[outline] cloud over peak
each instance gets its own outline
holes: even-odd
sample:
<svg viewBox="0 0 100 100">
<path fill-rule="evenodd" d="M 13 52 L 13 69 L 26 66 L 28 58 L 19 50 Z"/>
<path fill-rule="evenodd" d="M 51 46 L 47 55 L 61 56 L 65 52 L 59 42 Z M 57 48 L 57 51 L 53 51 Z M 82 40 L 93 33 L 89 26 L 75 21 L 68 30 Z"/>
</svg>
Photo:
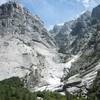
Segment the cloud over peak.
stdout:
<svg viewBox="0 0 100 100">
<path fill-rule="evenodd" d="M 77 0 L 77 2 L 81 2 L 86 9 L 91 8 L 99 4 L 100 2 L 100 0 Z"/>
<path fill-rule="evenodd" d="M 6 0 L 0 0 L 0 5 L 8 1 Z"/>
</svg>

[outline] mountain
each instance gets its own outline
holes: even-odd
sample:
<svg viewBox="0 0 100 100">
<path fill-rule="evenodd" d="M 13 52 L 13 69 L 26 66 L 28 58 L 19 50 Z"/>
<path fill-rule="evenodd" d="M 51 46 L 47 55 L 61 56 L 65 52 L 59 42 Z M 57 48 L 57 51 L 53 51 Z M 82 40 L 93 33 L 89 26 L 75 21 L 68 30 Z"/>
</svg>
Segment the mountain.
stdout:
<svg viewBox="0 0 100 100">
<path fill-rule="evenodd" d="M 54 37 L 56 41 L 56 44 L 57 42 L 59 49 L 60 47 L 59 52 L 64 53 L 70 53 L 77 54 L 80 50 L 81 49 L 83 48 L 84 44 L 86 44 L 91 36 L 91 29 L 90 31 L 91 25 L 91 13 L 88 11 L 83 14 L 77 19 L 69 22 L 65 22 L 63 26 L 58 26 L 60 27 L 60 31 L 59 29 L 57 29 L 54 27 L 52 31 L 51 32 L 55 34 L 55 33 L 56 32 L 56 36 Z M 54 30 L 56 29 L 57 30 L 56 31 Z"/>
<path fill-rule="evenodd" d="M 78 82 L 78 86 L 82 86 L 87 85 L 85 86 L 89 88 L 95 79 L 95 78 L 99 78 L 97 74 L 100 68 L 100 46 L 100 25 L 99 12 L 100 6 L 94 8 L 92 12 L 86 11 L 88 12 L 83 13 L 80 17 L 75 20 L 69 21 L 70 22 L 65 22 L 64 25 L 55 25 L 53 29 L 48 32 L 44 26 L 44 22 L 40 19 L 40 17 L 36 15 L 32 15 L 26 8 L 22 7 L 19 3 L 13 2 L 10 1 L 0 6 L 0 80 L 6 79 L 12 77 L 18 77 L 24 80 L 24 85 L 32 91 L 42 91 L 48 89 L 53 91 L 55 90 L 62 89 L 64 85 L 70 85 L 72 86 L 68 87 L 68 91 L 72 92 L 76 91 L 78 87 L 74 85 Z"/>
<path fill-rule="evenodd" d="M 58 26 L 61 28 L 56 28 L 56 32 L 54 26 L 53 30 L 50 30 L 51 34 L 56 34 L 54 37 L 54 38 L 56 41 L 57 45 L 59 49 L 58 52 L 66 55 L 65 58 L 65 62 L 67 62 L 70 57 L 73 58 L 73 56 L 79 55 L 77 59 L 72 63 L 71 63 L 69 72 L 67 72 L 65 78 L 66 84 L 77 82 L 77 81 L 80 82 L 79 86 L 84 86 L 84 85 L 89 88 L 93 82 L 94 78 L 95 79 L 99 69 L 100 69 L 100 51 L 99 45 L 100 47 L 100 21 L 99 17 L 100 9 L 100 5 L 96 7 L 91 11 L 93 12 L 86 11 L 88 12 L 83 13 L 80 17 L 75 20 L 63 23 L 65 24 L 61 26 Z M 68 88 L 69 91 L 73 91 L 79 89 L 75 86 Z M 54 33 L 55 32 L 57 33 Z"/>
<path fill-rule="evenodd" d="M 72 69 L 71 74 L 75 73 L 74 74 L 77 72 L 80 73 L 81 78 L 84 79 L 83 83 L 87 82 L 87 85 L 90 85 L 91 84 L 93 79 L 95 79 L 96 76 L 100 68 L 100 63 L 99 65 L 100 59 L 100 47 L 99 49 L 100 41 L 100 19 L 99 21 L 97 17 L 98 15 L 98 7 L 100 10 L 100 6 L 99 6 L 95 8 L 94 8 L 91 15 L 91 29 L 93 33 L 92 33 L 91 37 L 87 43 L 86 45 L 81 52 L 82 52 L 82 53 L 78 60 L 72 64 L 72 68 L 70 69 Z M 73 69 L 74 67 L 74 71 Z"/>
<path fill-rule="evenodd" d="M 49 36 L 49 32 L 44 28 L 43 22 L 37 15 L 33 16 L 27 9 L 23 7 L 19 4 L 15 2 L 7 2 L 7 3 L 0 6 L 0 80 L 1 80 L 15 76 L 26 79 L 25 80 L 25 85 L 30 88 L 30 87 L 34 88 L 36 86 L 41 86 L 47 84 L 49 84 L 49 82 L 48 82 L 50 78 L 55 77 L 55 74 L 53 77 L 51 69 L 55 71 L 55 67 L 56 61 L 54 62 L 54 59 L 55 61 L 57 55 L 56 46 L 53 39 Z M 54 64 L 53 64 L 52 64 L 53 61 Z"/>
<path fill-rule="evenodd" d="M 30 13 L 26 8 L 22 7 L 19 3 L 13 2 L 10 1 L 0 6 L 0 80 L 3 80 L 12 77 L 18 77 L 24 80 L 25 86 L 26 87 L 30 89 L 31 91 L 36 90 L 36 91 L 41 90 L 45 90 L 46 88 L 51 90 L 55 90 L 59 85 L 62 85 L 62 82 L 60 81 L 63 75 L 63 71 L 65 67 L 69 67 L 68 66 L 66 63 L 62 63 L 64 59 L 65 54 L 58 53 L 58 48 L 53 37 L 50 36 L 50 32 L 47 31 L 42 20 L 36 14 L 35 16 Z M 67 62 L 69 65 L 70 66 L 73 61 L 78 57 L 76 55 L 71 61 Z"/>
</svg>

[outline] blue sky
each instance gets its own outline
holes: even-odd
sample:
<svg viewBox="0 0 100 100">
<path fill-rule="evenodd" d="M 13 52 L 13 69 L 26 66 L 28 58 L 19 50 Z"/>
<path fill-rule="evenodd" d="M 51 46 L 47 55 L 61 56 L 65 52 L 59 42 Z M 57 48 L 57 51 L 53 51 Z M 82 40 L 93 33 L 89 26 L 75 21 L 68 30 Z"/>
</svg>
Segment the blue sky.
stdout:
<svg viewBox="0 0 100 100">
<path fill-rule="evenodd" d="M 35 14 L 39 15 L 44 22 L 46 27 L 49 28 L 54 25 L 56 24 L 60 24 L 67 21 L 71 20 L 75 18 L 79 15 L 84 11 L 88 9 L 89 9 L 93 8 L 96 4 L 95 0 L 21 0 L 22 4 L 26 7 L 35 15 Z M 0 3 L 4 1 L 6 0 L 0 0 Z M 98 1 L 100 0 L 96 0 Z"/>
<path fill-rule="evenodd" d="M 75 0 L 65 0 L 67 1 L 61 0 L 33 0 L 35 1 L 30 0 L 26 1 L 27 0 L 23 0 L 24 5 L 28 7 L 26 8 L 29 8 L 33 14 L 36 14 L 40 16 L 43 21 L 44 21 L 46 26 L 49 27 L 52 25 L 57 24 L 59 24 L 72 19 L 83 11 L 84 11 L 85 8 L 84 7 L 81 3 L 82 2 L 78 2 Z"/>
</svg>

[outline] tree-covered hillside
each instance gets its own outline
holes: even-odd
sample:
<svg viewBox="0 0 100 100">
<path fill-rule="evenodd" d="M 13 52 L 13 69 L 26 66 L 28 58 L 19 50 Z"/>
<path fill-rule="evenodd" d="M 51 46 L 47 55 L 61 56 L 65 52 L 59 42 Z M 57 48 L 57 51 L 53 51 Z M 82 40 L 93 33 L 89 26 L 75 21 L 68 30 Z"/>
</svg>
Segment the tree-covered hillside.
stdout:
<svg viewBox="0 0 100 100">
<path fill-rule="evenodd" d="M 17 77 L 11 77 L 13 78 L 6 79 L 0 82 L 0 100 L 67 100 L 66 96 L 59 94 L 61 93 L 55 92 L 46 91 L 40 92 L 41 91 L 35 92 L 33 93 L 28 90 L 28 89 L 24 87 L 24 85 L 23 81 L 22 81 Z M 79 97 L 73 96 L 71 94 L 71 98 L 70 100 L 86 100 L 81 98 L 79 99 Z"/>
<path fill-rule="evenodd" d="M 32 93 L 27 89 L 24 87 L 24 83 L 17 77 L 12 77 L 12 78 L 4 80 L 0 82 L 0 100 L 38 100 L 39 96 L 41 98 L 43 98 L 43 100 L 66 100 L 65 96 L 63 96 L 55 92 L 54 93 L 52 92 L 47 91 L 41 92 Z"/>
<path fill-rule="evenodd" d="M 0 82 L 0 100 L 36 100 L 36 96 L 30 92 L 29 91 L 28 89 L 24 88 L 23 82 L 21 81 L 20 80 L 18 77 L 12 77 L 14 78 L 7 79 L 3 81 Z"/>
</svg>

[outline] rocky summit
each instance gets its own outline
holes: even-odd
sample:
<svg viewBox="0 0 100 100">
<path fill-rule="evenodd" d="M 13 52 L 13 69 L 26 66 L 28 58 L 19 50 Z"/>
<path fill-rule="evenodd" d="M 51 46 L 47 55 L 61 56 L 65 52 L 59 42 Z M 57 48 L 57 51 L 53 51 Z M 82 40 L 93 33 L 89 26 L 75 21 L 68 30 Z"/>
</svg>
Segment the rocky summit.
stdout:
<svg viewBox="0 0 100 100">
<path fill-rule="evenodd" d="M 44 23 L 39 16 L 35 15 L 32 15 L 26 8 L 22 7 L 19 3 L 13 2 L 10 1 L 0 6 L 0 80 L 1 80 L 16 76 L 24 80 L 24 82 L 25 86 L 29 88 L 31 91 L 36 91 L 40 90 L 42 91 L 46 89 L 49 90 L 53 90 L 51 91 L 62 89 L 63 85 L 69 84 L 69 87 L 67 87 L 68 91 L 73 92 L 77 90 L 78 90 L 78 86 L 82 86 L 87 85 L 85 86 L 89 88 L 93 83 L 93 80 L 98 79 L 98 74 L 97 74 L 100 68 L 100 17 L 100 5 L 95 8 L 94 8 L 92 12 L 87 11 L 75 20 L 69 21 L 70 22 L 65 22 L 64 25 L 55 25 L 53 29 L 48 32 L 44 25 Z M 78 82 L 77 86 L 76 87 L 76 82 Z"/>
</svg>

